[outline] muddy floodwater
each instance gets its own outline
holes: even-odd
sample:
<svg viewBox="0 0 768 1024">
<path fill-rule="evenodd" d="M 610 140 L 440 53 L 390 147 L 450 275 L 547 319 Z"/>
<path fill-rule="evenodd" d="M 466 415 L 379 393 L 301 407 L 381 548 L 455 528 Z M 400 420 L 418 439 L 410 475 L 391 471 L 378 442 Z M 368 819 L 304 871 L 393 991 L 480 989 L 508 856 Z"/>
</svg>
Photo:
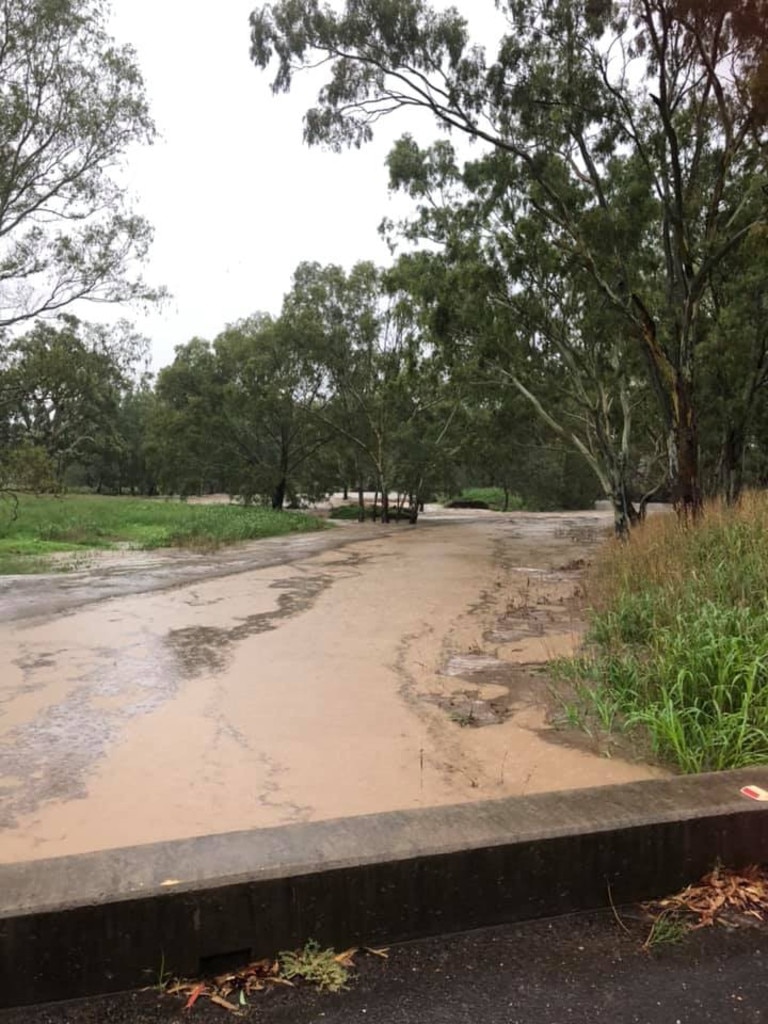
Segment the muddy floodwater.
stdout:
<svg viewBox="0 0 768 1024">
<path fill-rule="evenodd" d="M 286 823 L 638 780 L 660 773 L 647 766 L 604 757 L 565 737 L 548 722 L 549 689 L 542 663 L 574 650 L 579 641 L 578 597 L 583 562 L 611 524 L 604 512 L 553 515 L 429 514 L 416 526 L 345 525 L 328 532 L 256 542 L 215 556 L 127 553 L 106 556 L 89 570 L 55 576 L 0 579 L 0 861 L 8 862 Z"/>
</svg>

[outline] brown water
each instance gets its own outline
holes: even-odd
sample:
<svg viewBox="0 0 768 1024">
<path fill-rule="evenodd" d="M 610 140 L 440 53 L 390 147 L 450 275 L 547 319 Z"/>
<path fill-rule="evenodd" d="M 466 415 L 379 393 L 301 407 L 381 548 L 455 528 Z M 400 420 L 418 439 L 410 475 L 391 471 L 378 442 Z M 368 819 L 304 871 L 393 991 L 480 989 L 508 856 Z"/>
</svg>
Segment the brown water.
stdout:
<svg viewBox="0 0 768 1024">
<path fill-rule="evenodd" d="M 659 773 L 649 767 L 606 758 L 561 742 L 548 725 L 540 663 L 574 649 L 580 632 L 575 600 L 580 575 L 573 563 L 595 544 L 609 520 L 598 512 L 573 515 L 455 515 L 417 526 L 349 527 L 324 534 L 259 542 L 218 557 L 126 556 L 90 571 L 56 578 L 4 580 L 0 592 L 0 862 L 15 861 L 261 826 L 635 780 Z"/>
</svg>

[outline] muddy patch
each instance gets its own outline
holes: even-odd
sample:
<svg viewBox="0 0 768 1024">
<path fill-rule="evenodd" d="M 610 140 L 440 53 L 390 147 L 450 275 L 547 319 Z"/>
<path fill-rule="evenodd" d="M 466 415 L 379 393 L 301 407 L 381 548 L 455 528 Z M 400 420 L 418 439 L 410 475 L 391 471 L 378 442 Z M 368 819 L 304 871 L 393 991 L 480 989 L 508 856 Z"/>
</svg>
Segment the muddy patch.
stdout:
<svg viewBox="0 0 768 1024">
<path fill-rule="evenodd" d="M 424 700 L 441 708 L 453 722 L 462 727 L 480 727 L 502 724 L 524 708 L 551 706 L 551 685 L 546 672 L 546 661 L 564 647 L 568 654 L 577 647 L 582 626 L 578 604 L 581 593 L 581 575 L 586 563 L 584 559 L 572 559 L 557 569 L 515 566 L 508 557 L 507 548 L 496 550 L 494 562 L 499 574 L 492 587 L 484 590 L 482 599 L 470 607 L 468 614 L 483 622 L 482 639 L 472 650 L 450 652 L 438 671 L 438 676 L 463 682 L 465 686 L 445 686 L 424 695 Z"/>
<path fill-rule="evenodd" d="M 248 616 L 233 627 L 225 628 L 202 626 L 187 627 L 170 631 L 165 638 L 165 645 L 174 657 L 181 672 L 188 677 L 222 672 L 226 669 L 233 647 L 247 638 L 276 629 L 282 622 L 311 608 L 316 600 L 334 581 L 335 577 L 327 574 L 312 576 L 297 576 L 273 582 L 269 588 L 283 591 L 278 598 L 277 606 L 274 610 Z"/>
<path fill-rule="evenodd" d="M 463 689 L 444 693 L 433 692 L 425 697 L 426 701 L 434 704 L 443 710 L 453 722 L 462 727 L 481 727 L 501 724 L 518 710 L 539 701 L 543 678 L 537 666 L 517 664 L 486 656 L 469 654 L 452 657 L 445 669 L 444 675 L 461 677 L 463 681 L 475 684 Z"/>
</svg>

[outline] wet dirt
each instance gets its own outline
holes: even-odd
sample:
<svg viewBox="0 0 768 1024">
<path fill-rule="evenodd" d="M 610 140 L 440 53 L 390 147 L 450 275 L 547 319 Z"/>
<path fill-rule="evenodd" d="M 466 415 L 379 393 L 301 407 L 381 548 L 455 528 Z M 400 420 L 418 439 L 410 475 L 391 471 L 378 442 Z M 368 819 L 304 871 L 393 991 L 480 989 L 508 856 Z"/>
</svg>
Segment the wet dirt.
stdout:
<svg viewBox="0 0 768 1024">
<path fill-rule="evenodd" d="M 548 721 L 550 685 L 543 667 L 548 659 L 574 651 L 581 633 L 578 599 L 583 562 L 610 524 L 604 513 L 550 515 L 434 512 L 416 527 L 363 525 L 269 541 L 199 560 L 162 554 L 138 565 L 132 556 L 88 572 L 2 585 L 0 601 L 0 861 L 30 859 L 292 822 L 635 780 L 660 774 L 646 765 L 602 758 L 555 733 Z"/>
</svg>

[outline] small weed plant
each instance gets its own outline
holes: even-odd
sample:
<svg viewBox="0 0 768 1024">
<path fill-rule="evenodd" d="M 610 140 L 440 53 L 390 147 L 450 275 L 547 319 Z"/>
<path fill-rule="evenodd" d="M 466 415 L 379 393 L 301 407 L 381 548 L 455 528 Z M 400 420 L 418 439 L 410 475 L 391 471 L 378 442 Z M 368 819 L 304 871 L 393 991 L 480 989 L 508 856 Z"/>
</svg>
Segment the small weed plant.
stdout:
<svg viewBox="0 0 768 1024">
<path fill-rule="evenodd" d="M 585 656 L 558 665 L 560 675 L 570 678 L 577 705 L 584 709 L 584 720 L 596 721 L 605 732 L 620 729 L 632 733 L 660 760 L 688 774 L 768 763 L 768 495 L 750 494 L 735 508 L 711 504 L 698 524 L 685 526 L 671 514 L 653 517 L 633 534 L 629 544 L 609 544 L 595 562 L 586 588 L 592 621 Z M 577 716 L 571 702 L 569 718 Z"/>
<path fill-rule="evenodd" d="M 300 978 L 322 990 L 337 992 L 345 988 L 350 976 L 348 961 L 344 954 L 339 955 L 331 948 L 323 949 L 317 941 L 309 940 L 302 949 L 295 951 L 286 951 L 279 954 L 281 976 L 288 980 Z"/>
</svg>

